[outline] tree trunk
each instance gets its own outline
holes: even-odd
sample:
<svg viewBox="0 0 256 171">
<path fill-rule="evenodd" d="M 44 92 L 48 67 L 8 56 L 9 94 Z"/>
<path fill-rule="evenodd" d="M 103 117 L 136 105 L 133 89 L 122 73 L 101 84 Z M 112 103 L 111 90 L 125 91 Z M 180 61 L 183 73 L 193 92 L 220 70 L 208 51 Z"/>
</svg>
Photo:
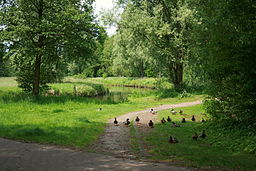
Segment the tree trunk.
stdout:
<svg viewBox="0 0 256 171">
<path fill-rule="evenodd" d="M 177 57 L 178 61 L 176 61 L 171 67 L 170 65 L 171 69 L 171 74 L 170 76 L 172 81 L 174 85 L 174 88 L 177 89 L 181 88 L 183 80 L 183 67 L 184 69 L 182 59 L 184 58 L 183 55 L 183 51 L 181 48 L 177 53 Z"/>
<path fill-rule="evenodd" d="M 183 80 L 183 64 L 181 63 L 177 63 L 176 65 L 175 63 L 174 74 L 173 82 L 175 89 L 179 89 L 181 87 Z"/>
<path fill-rule="evenodd" d="M 37 43 L 36 46 L 39 50 L 37 50 L 37 52 L 35 62 L 34 74 L 33 89 L 32 91 L 33 95 L 37 96 L 39 95 L 40 81 L 40 77 L 41 63 L 42 53 L 44 37 L 43 36 L 41 31 L 39 34 L 39 38 Z M 43 18 L 43 0 L 41 0 L 39 1 L 38 10 L 38 21 L 40 24 Z"/>
<path fill-rule="evenodd" d="M 33 95 L 38 96 L 39 94 L 40 78 L 41 61 L 41 54 L 39 53 L 36 57 L 34 72 L 34 76 L 33 89 Z"/>
</svg>

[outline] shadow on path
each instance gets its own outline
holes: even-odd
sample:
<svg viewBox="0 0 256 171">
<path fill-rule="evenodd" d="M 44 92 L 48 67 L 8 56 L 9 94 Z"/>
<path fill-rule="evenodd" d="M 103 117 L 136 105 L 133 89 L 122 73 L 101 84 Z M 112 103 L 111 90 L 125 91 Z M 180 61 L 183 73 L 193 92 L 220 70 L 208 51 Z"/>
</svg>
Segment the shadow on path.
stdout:
<svg viewBox="0 0 256 171">
<path fill-rule="evenodd" d="M 133 171 L 142 170 L 167 170 L 171 171 L 184 170 L 188 170 L 185 168 L 170 166 L 165 164 L 145 162 L 126 159 L 120 158 L 116 158 L 112 156 L 90 153 L 52 146 L 35 144 L 18 142 L 4 139 L 0 138 L 0 170 L 17 171 L 17 170 L 36 171 L 68 171 L 101 170 L 135 170 Z"/>
</svg>

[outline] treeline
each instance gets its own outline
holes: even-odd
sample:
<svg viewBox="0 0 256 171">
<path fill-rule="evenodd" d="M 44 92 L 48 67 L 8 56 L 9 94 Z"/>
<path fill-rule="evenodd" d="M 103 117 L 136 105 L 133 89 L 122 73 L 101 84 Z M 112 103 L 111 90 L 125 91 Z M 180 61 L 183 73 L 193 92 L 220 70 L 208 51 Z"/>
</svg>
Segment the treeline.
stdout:
<svg viewBox="0 0 256 171">
<path fill-rule="evenodd" d="M 177 90 L 183 89 L 184 85 L 204 85 L 208 90 L 208 111 L 216 118 L 228 118 L 235 122 L 242 122 L 246 125 L 253 124 L 256 118 L 256 89 L 256 58 L 254 54 L 256 33 L 255 21 L 256 13 L 256 2 L 252 0 L 242 0 L 238 1 L 226 0 L 118 0 L 117 4 L 124 10 L 116 22 L 118 29 L 115 35 L 107 37 L 104 29 L 98 25 L 93 14 L 92 1 L 68 0 L 5 0 L 0 2 L 0 39 L 0 75 L 7 75 L 16 74 L 19 86 L 38 95 L 40 88 L 46 87 L 46 83 L 58 81 L 66 75 L 82 74 L 86 77 L 92 77 L 99 76 L 164 77 L 174 84 Z"/>
<path fill-rule="evenodd" d="M 184 84 L 204 84 L 208 91 L 207 108 L 208 112 L 215 118 L 227 120 L 235 125 L 242 125 L 246 126 L 255 124 L 256 116 L 256 88 L 256 59 L 254 51 L 255 47 L 256 31 L 256 1 L 248 0 L 235 1 L 231 0 L 217 0 L 213 1 L 197 0 L 133 0 L 127 1 L 123 0 L 119 0 L 119 5 L 123 7 L 123 12 L 120 18 L 117 22 L 118 30 L 116 34 L 105 42 L 106 49 L 112 47 L 111 54 L 109 60 L 113 61 L 113 65 L 109 67 L 110 74 L 125 76 L 142 76 L 166 77 L 173 83 L 176 89 L 182 88 Z M 108 45 L 112 42 L 112 46 Z"/>
</svg>

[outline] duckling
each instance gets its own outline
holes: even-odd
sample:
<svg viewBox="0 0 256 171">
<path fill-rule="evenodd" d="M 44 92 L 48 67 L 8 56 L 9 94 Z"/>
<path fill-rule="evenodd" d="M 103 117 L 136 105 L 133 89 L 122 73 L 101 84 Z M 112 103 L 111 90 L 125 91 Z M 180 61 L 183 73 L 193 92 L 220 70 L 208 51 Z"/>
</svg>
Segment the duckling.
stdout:
<svg viewBox="0 0 256 171">
<path fill-rule="evenodd" d="M 171 119 L 168 115 L 167 121 L 170 122 L 171 122 Z"/>
<path fill-rule="evenodd" d="M 193 140 L 197 140 L 198 136 L 198 135 L 195 131 L 195 133 L 192 137 Z"/>
<path fill-rule="evenodd" d="M 175 111 L 173 110 L 175 109 L 171 109 L 171 113 L 174 114 L 178 113 Z"/>
<path fill-rule="evenodd" d="M 174 137 L 170 136 L 169 141 L 169 143 L 178 143 L 178 140 Z"/>
<path fill-rule="evenodd" d="M 194 115 L 193 115 L 191 120 L 194 121 L 196 120 Z"/>
<path fill-rule="evenodd" d="M 182 123 L 185 123 L 186 121 L 184 117 L 182 120 Z"/>
<path fill-rule="evenodd" d="M 150 122 L 148 124 L 152 129 L 154 124 L 151 119 Z"/>
<path fill-rule="evenodd" d="M 127 118 L 125 123 L 123 124 L 128 125 L 130 124 L 129 118 Z"/>
<path fill-rule="evenodd" d="M 165 121 L 164 116 L 161 121 L 162 124 L 165 124 L 166 123 L 166 119 Z"/>
<path fill-rule="evenodd" d="M 176 122 L 172 122 L 172 125 L 170 126 L 175 127 L 180 127 L 180 125 L 175 123 Z"/>
<path fill-rule="evenodd" d="M 202 134 L 199 135 L 200 138 L 206 138 L 205 130 L 203 130 Z"/>
<path fill-rule="evenodd" d="M 179 112 L 181 116 L 183 114 L 183 110 L 181 110 Z"/>
<path fill-rule="evenodd" d="M 201 122 L 205 122 L 204 118 L 203 117 Z"/>
<path fill-rule="evenodd" d="M 116 118 L 115 116 L 114 124 L 117 125 L 118 123 L 117 119 Z"/>
<path fill-rule="evenodd" d="M 135 120 L 137 122 L 141 121 L 140 120 L 138 116 L 137 116 Z"/>
</svg>

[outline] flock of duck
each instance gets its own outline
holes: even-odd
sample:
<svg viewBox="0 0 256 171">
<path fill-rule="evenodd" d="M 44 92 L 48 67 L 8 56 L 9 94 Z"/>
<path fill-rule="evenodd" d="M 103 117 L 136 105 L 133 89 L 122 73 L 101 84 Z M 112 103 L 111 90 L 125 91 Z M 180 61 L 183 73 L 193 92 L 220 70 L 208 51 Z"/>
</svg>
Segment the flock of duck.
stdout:
<svg viewBox="0 0 256 171">
<path fill-rule="evenodd" d="M 165 118 L 162 118 L 161 123 L 164 124 L 167 122 L 171 122 L 172 123 L 171 126 L 174 127 L 181 127 L 181 125 L 179 124 L 177 124 L 171 120 L 170 116 L 169 115 L 165 121 Z M 196 131 L 192 137 L 192 140 L 198 140 L 198 138 L 202 138 L 202 139 L 206 138 L 205 130 L 203 130 L 201 134 L 198 135 Z M 178 139 L 172 136 L 170 136 L 169 139 L 169 143 L 177 143 L 179 142 Z M 129 118 L 128 117 L 124 123 L 123 121 L 124 125 L 129 126 L 130 124 L 131 123 Z M 150 120 L 148 124 L 149 127 L 154 128 L 154 124 L 152 120 Z M 150 113 L 155 114 L 157 114 L 157 111 L 154 111 L 154 109 L 152 109 L 151 108 Z M 173 109 L 171 109 L 171 113 L 174 114 L 179 113 Z M 135 120 L 138 124 L 140 120 L 141 119 L 137 116 Z M 196 120 L 196 119 L 194 115 L 193 115 L 191 119 L 194 123 Z M 116 117 L 113 124 L 118 125 L 118 122 Z M 184 118 L 182 118 L 181 123 L 186 123 L 186 119 Z M 179 112 L 182 116 L 183 112 L 182 110 L 181 110 Z M 205 122 L 206 121 L 202 118 L 201 122 Z"/>
</svg>

